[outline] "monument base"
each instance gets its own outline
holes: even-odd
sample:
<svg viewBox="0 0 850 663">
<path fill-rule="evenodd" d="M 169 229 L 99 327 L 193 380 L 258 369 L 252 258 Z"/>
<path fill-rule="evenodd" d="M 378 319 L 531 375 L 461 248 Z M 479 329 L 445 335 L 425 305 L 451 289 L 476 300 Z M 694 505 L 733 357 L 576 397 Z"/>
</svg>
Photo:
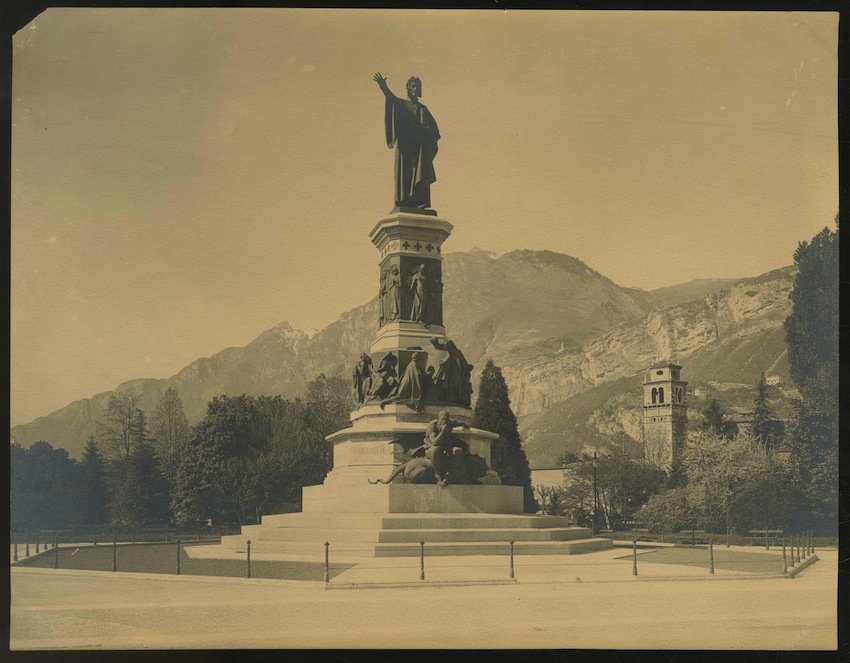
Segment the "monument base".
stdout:
<svg viewBox="0 0 850 663">
<path fill-rule="evenodd" d="M 253 553 L 290 559 L 322 561 L 324 553 L 324 543 L 328 542 L 330 557 L 336 561 L 359 560 L 380 557 L 415 557 L 421 554 L 421 542 L 425 543 L 425 555 L 457 556 L 506 555 L 513 540 L 516 555 L 570 555 L 610 549 L 614 542 L 605 538 L 591 538 L 589 528 L 571 526 L 565 517 L 518 514 L 452 513 L 376 513 L 302 512 L 264 516 L 261 525 L 243 526 L 241 534 L 222 537 L 222 547 L 229 555 L 246 553 L 248 539 Z M 417 489 L 427 486 L 408 486 Z"/>
<path fill-rule="evenodd" d="M 263 516 L 261 525 L 244 526 L 240 534 L 222 537 L 222 546 L 229 554 L 246 552 L 249 539 L 252 552 L 292 559 L 322 560 L 326 541 L 336 561 L 391 556 L 417 556 L 421 553 L 420 542 L 425 542 L 427 555 L 504 555 L 513 540 L 515 554 L 563 555 L 584 553 L 611 548 L 614 542 L 606 538 L 591 538 L 589 528 L 571 526 L 567 517 L 522 514 L 522 488 L 514 486 L 456 485 L 440 488 L 434 485 L 393 484 L 330 485 L 326 484 L 303 488 L 303 512 Z"/>
<path fill-rule="evenodd" d="M 435 513 L 440 514 L 457 513 L 523 514 L 523 488 L 515 486 L 493 485 L 451 485 L 441 488 L 435 485 L 397 484 L 366 485 L 361 489 L 354 490 L 352 484 L 327 484 L 303 487 L 303 513 L 365 513 L 382 514 L 405 513 Z"/>
</svg>

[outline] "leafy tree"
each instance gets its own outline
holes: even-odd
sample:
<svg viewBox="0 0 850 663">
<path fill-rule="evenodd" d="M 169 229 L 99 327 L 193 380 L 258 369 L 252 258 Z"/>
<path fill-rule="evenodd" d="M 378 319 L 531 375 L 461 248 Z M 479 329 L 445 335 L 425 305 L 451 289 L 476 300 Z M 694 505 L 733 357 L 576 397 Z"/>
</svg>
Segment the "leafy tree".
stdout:
<svg viewBox="0 0 850 663">
<path fill-rule="evenodd" d="M 728 420 L 726 414 L 721 405 L 716 399 L 711 399 L 707 405 L 703 410 L 701 419 L 695 428 L 698 431 L 707 431 L 713 435 L 726 438 L 731 439 L 737 435 L 738 429 L 737 424 L 733 421 Z"/>
<path fill-rule="evenodd" d="M 677 487 L 652 496 L 636 515 L 637 520 L 655 532 L 672 532 L 695 527 L 702 522 L 702 512 L 699 506 L 702 497 L 692 487 Z"/>
<path fill-rule="evenodd" d="M 767 451 L 753 435 L 741 432 L 733 441 L 707 432 L 702 432 L 689 438 L 683 455 L 682 464 L 691 496 L 702 515 L 701 522 L 705 528 L 715 531 L 723 531 L 729 524 L 730 509 L 732 502 L 743 489 L 755 482 L 770 477 L 785 477 L 785 468 L 775 455 Z"/>
<path fill-rule="evenodd" d="M 565 506 L 566 491 L 564 487 L 539 484 L 534 487 L 536 501 L 541 511 L 547 515 L 565 515 L 566 511 Z"/>
<path fill-rule="evenodd" d="M 221 443 L 210 430 L 208 422 L 201 422 L 196 428 L 178 461 L 175 470 L 174 488 L 171 494 L 171 509 L 172 519 L 179 525 L 196 525 L 204 523 L 211 518 L 217 521 L 222 515 L 217 499 L 219 492 L 218 471 L 225 458 Z"/>
<path fill-rule="evenodd" d="M 307 409 L 305 422 L 308 428 L 316 434 L 324 437 L 342 428 L 350 426 L 350 388 L 348 382 L 339 377 L 327 378 L 324 374 L 320 374 L 316 379 L 308 383 L 306 394 Z"/>
<path fill-rule="evenodd" d="M 794 405 L 786 439 L 797 484 L 804 490 L 812 506 L 814 516 L 819 526 L 832 531 L 837 529 L 838 456 L 839 276 L 839 233 L 825 228 L 809 242 L 801 242 L 794 254 L 794 260 L 798 270 L 791 295 L 792 311 L 785 323 L 789 371 L 801 394 L 801 400 Z"/>
<path fill-rule="evenodd" d="M 144 419 L 138 406 L 140 398 L 132 389 L 121 392 L 113 392 L 110 396 L 107 407 L 104 420 L 97 423 L 98 436 L 105 449 L 113 459 L 129 460 L 133 447 L 144 435 Z"/>
<path fill-rule="evenodd" d="M 600 522 L 607 528 L 623 527 L 630 521 L 632 514 L 652 496 L 667 486 L 667 477 L 664 471 L 642 460 L 634 460 L 619 454 L 599 454 L 596 461 L 596 481 Z M 593 462 L 589 457 L 567 466 L 567 486 L 565 500 L 566 505 L 579 515 L 582 522 L 590 522 L 593 510 Z"/>
<path fill-rule="evenodd" d="M 182 402 L 175 388 L 168 388 L 161 397 L 150 423 L 150 438 L 158 457 L 165 476 L 169 483 L 169 486 L 173 486 L 178 457 L 188 441 L 190 434 L 190 428 L 184 412 Z"/>
<path fill-rule="evenodd" d="M 504 485 L 523 486 L 524 511 L 534 513 L 537 509 L 531 482 L 531 472 L 518 430 L 516 418 L 511 408 L 508 388 L 501 371 L 492 361 L 488 360 L 481 376 L 476 404 L 473 413 L 472 426 L 500 434 L 499 438 L 491 445 L 491 466 L 499 475 Z"/>
<path fill-rule="evenodd" d="M 63 529 L 73 522 L 78 511 L 78 466 L 65 449 L 53 448 L 47 441 L 39 440 L 26 450 L 14 442 L 10 449 L 10 518 L 12 528 L 18 531 L 29 531 L 41 529 Z"/>
<path fill-rule="evenodd" d="M 791 403 L 792 411 L 785 437 L 792 480 L 806 495 L 811 507 L 811 514 L 815 522 L 824 529 L 834 530 L 838 511 L 839 457 L 836 414 L 831 404 L 825 400 L 796 400 Z"/>
<path fill-rule="evenodd" d="M 80 510 L 78 520 L 81 525 L 97 527 L 108 523 L 110 498 L 107 486 L 107 473 L 106 462 L 99 450 L 94 436 L 90 436 L 84 449 L 79 475 L 79 488 Z"/>
<path fill-rule="evenodd" d="M 730 528 L 740 535 L 747 535 L 751 529 L 781 529 L 786 532 L 799 531 L 805 527 L 810 517 L 806 497 L 799 488 L 784 478 L 775 475 L 764 477 L 745 486 L 736 496 L 730 506 Z"/>
<path fill-rule="evenodd" d="M 204 418 L 195 428 L 176 466 L 171 505 L 175 520 L 180 523 L 204 522 L 207 518 L 235 520 L 243 524 L 249 518 L 258 520 L 263 513 L 296 507 L 301 501 L 301 487 L 322 482 L 331 466 L 331 445 L 324 439 L 327 434 L 348 425 L 347 384 L 342 380 L 321 375 L 308 385 L 306 400 L 287 401 L 278 396 L 219 396 L 210 401 Z"/>
<path fill-rule="evenodd" d="M 773 449 L 780 443 L 783 429 L 782 422 L 775 419 L 767 401 L 767 385 L 764 373 L 762 371 L 757 387 L 757 392 L 752 413 L 751 432 L 766 449 Z"/>
</svg>

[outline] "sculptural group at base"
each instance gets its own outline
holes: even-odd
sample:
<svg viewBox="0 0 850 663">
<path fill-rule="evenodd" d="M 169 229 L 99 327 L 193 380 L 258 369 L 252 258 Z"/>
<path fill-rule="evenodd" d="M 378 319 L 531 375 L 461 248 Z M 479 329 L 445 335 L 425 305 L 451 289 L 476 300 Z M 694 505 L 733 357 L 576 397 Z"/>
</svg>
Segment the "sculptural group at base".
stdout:
<svg viewBox="0 0 850 663">
<path fill-rule="evenodd" d="M 359 405 L 377 401 L 383 406 L 390 403 L 399 403 L 407 405 L 420 413 L 424 404 L 447 404 L 470 408 L 472 394 L 471 375 L 473 366 L 467 362 L 463 354 L 451 340 L 443 341 L 437 337 L 432 337 L 431 342 L 435 349 L 446 353 L 446 357 L 436 366 L 428 366 L 428 353 L 418 348 L 411 348 L 413 355 L 400 378 L 397 373 L 398 359 L 394 353 L 389 352 L 380 361 L 377 369 L 372 369 L 372 361 L 368 354 L 362 353 L 353 371 L 353 385 L 355 402 Z"/>
<path fill-rule="evenodd" d="M 400 477 L 404 483 L 417 484 L 435 483 L 440 487 L 452 484 L 459 485 L 472 484 L 497 485 L 501 483 L 497 473 L 488 467 L 486 460 L 477 454 L 470 453 L 468 445 L 464 442 L 451 434 L 455 426 L 469 428 L 469 426 L 453 421 L 446 411 L 441 411 L 437 418 L 427 424 L 423 444 L 406 451 L 407 460 L 393 470 L 385 480 L 369 481 L 373 484 L 379 483 L 388 484 Z"/>
</svg>

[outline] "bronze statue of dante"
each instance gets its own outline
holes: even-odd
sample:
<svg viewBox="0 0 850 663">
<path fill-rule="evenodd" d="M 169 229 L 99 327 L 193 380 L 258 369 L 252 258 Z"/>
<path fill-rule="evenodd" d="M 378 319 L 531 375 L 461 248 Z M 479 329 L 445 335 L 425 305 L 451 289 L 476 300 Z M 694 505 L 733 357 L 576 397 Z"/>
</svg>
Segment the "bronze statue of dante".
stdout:
<svg viewBox="0 0 850 663">
<path fill-rule="evenodd" d="M 436 122 L 426 106 L 419 102 L 423 86 L 419 78 L 411 77 L 407 82 L 407 99 L 400 99 L 389 90 L 386 80 L 379 72 L 372 77 L 385 95 L 385 130 L 388 147 L 396 147 L 395 160 L 395 206 L 401 208 L 426 209 L 430 207 L 430 185 L 437 180 L 432 162 L 437 153 L 440 136 Z"/>
</svg>

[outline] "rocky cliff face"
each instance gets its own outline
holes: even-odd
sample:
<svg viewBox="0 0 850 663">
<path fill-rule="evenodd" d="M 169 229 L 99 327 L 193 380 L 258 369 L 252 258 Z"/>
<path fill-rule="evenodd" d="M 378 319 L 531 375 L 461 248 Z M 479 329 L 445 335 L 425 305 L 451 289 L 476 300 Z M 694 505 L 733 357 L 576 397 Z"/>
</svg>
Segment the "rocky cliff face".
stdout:
<svg viewBox="0 0 850 663">
<path fill-rule="evenodd" d="M 559 406 L 606 385 L 617 385 L 655 360 L 669 358 L 686 363 L 713 348 L 734 344 L 748 348 L 746 341 L 775 332 L 786 316 L 793 273 L 790 268 L 741 281 L 705 296 L 708 284 L 699 284 L 700 300 L 659 309 L 651 293 L 621 288 L 577 259 L 547 251 L 515 251 L 498 258 L 484 251 L 446 254 L 444 265 L 444 305 L 447 330 L 477 369 L 490 357 L 503 368 L 517 415 L 528 420 L 529 449 L 559 447 L 534 426 L 550 417 L 557 428 Z M 242 348 L 230 348 L 194 362 L 169 379 L 138 379 L 118 386 L 118 390 L 133 388 L 141 397 L 141 407 L 151 413 L 167 387 L 176 387 L 191 423 L 200 420 L 211 397 L 222 394 L 279 394 L 291 398 L 303 394 L 308 382 L 319 374 L 347 376 L 361 351 L 367 349 L 377 325 L 378 305 L 376 300 L 342 314 L 341 318 L 311 337 L 283 323 L 267 331 Z M 95 434 L 110 394 L 106 392 L 78 402 L 12 430 L 12 438 L 26 445 L 42 438 L 78 457 L 89 434 Z M 601 430 L 609 424 L 603 411 L 590 418 L 583 405 L 577 409 L 586 414 L 581 425 L 590 430 Z M 633 415 L 614 412 L 618 430 L 634 433 Z M 694 288 L 689 284 L 683 291 L 666 288 L 662 302 L 687 296 Z"/>
<path fill-rule="evenodd" d="M 510 386 L 513 406 L 518 416 L 525 416 L 545 409 L 550 405 L 603 382 L 637 373 L 655 361 L 668 360 L 687 362 L 688 357 L 714 344 L 735 341 L 781 327 L 790 310 L 789 296 L 793 283 L 793 270 L 788 268 L 753 279 L 744 280 L 726 289 L 709 294 L 700 300 L 652 312 L 638 321 L 623 323 L 583 344 L 578 350 L 559 352 L 516 363 L 504 362 L 503 371 Z"/>
</svg>

